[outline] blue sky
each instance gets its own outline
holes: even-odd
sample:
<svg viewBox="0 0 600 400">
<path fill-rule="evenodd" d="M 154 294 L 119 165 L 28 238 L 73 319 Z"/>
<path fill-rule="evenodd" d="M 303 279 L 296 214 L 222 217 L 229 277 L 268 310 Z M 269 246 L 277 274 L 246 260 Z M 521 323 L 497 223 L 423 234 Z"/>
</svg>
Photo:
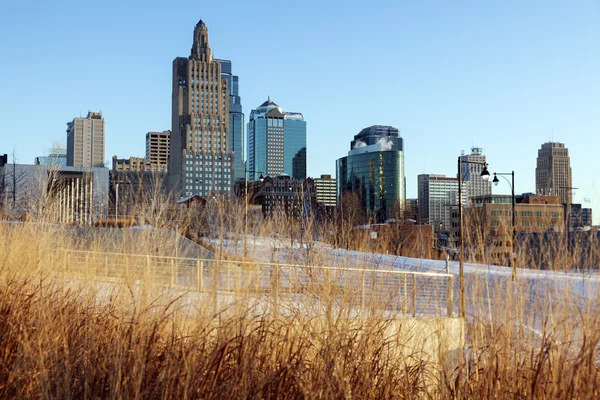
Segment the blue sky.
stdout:
<svg viewBox="0 0 600 400">
<path fill-rule="evenodd" d="M 553 1 L 435 1 L 356 1 L 251 2 L 165 1 L 42 2 L 24 0 L 0 5 L 0 153 L 15 153 L 19 162 L 29 163 L 47 151 L 54 141 L 66 141 L 66 122 L 91 110 L 102 110 L 107 124 L 106 158 L 144 155 L 144 138 L 147 131 L 170 129 L 172 59 L 189 55 L 194 25 L 202 18 L 208 26 L 215 57 L 232 60 L 235 74 L 239 75 L 245 117 L 269 96 L 285 110 L 303 112 L 308 126 L 308 175 L 335 174 L 335 160 L 347 154 L 352 136 L 373 123 L 399 127 L 405 140 L 407 196 L 417 196 L 417 174 L 424 173 L 455 175 L 457 155 L 475 145 L 484 148 L 491 171 L 508 172 L 515 169 L 516 193 L 535 191 L 535 160 L 541 144 L 552 139 L 566 144 L 570 151 L 575 201 L 594 208 L 596 224 L 600 219 L 600 184 L 597 180 L 600 143 L 600 1 L 557 2 Z M 503 181 L 493 192 L 510 193 L 510 187 Z"/>
</svg>

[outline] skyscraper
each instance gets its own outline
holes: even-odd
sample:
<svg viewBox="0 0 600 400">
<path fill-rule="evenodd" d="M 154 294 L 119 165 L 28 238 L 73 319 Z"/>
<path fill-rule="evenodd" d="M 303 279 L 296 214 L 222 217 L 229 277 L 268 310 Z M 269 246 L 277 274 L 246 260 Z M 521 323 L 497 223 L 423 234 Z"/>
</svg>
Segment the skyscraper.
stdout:
<svg viewBox="0 0 600 400">
<path fill-rule="evenodd" d="M 145 160 L 150 166 L 151 170 L 158 171 L 166 171 L 168 166 L 169 153 L 170 149 L 170 139 L 171 131 L 165 131 L 161 132 L 148 132 L 146 135 L 146 151 Z"/>
<path fill-rule="evenodd" d="M 256 180 L 262 174 L 277 176 L 284 173 L 296 179 L 306 179 L 306 123 L 301 113 L 293 112 L 283 112 L 282 108 L 269 99 L 256 109 L 251 111 L 248 127 L 248 142 L 248 180 Z"/>
<path fill-rule="evenodd" d="M 572 203 L 571 193 L 572 179 L 569 154 L 567 149 L 564 144 L 555 142 L 549 142 L 543 144 L 538 151 L 536 174 L 536 193 L 539 195 L 547 195 L 558 196 L 563 204 L 567 204 Z"/>
<path fill-rule="evenodd" d="M 346 157 L 338 159 L 336 163 L 337 177 L 337 193 L 339 198 L 346 192 L 354 192 L 360 199 L 362 208 L 368 218 L 373 216 L 380 220 L 397 216 L 404 207 L 406 195 L 404 165 L 403 138 L 399 136 L 399 129 L 389 126 L 376 125 L 364 129 L 356 135 L 351 143 L 351 149 Z"/>
<path fill-rule="evenodd" d="M 458 207 L 459 201 L 458 193 L 459 183 L 458 178 L 446 177 L 444 175 L 422 174 L 418 176 L 418 223 L 421 225 L 432 225 L 436 233 L 449 232 L 451 229 L 451 215 L 453 207 Z M 466 204 L 466 182 L 463 182 L 462 199 L 463 204 Z"/>
<path fill-rule="evenodd" d="M 86 118 L 74 118 L 73 121 L 67 123 L 67 166 L 84 167 L 104 167 L 105 143 L 105 123 L 101 112 L 93 112 L 89 111 Z"/>
<path fill-rule="evenodd" d="M 244 115 L 242 110 L 241 99 L 239 95 L 239 77 L 232 74 L 232 65 L 230 60 L 218 60 L 221 65 L 221 76 L 228 81 L 229 95 L 229 150 L 234 153 L 234 181 L 238 181 L 244 177 L 244 157 L 243 153 L 244 119 Z"/>
<path fill-rule="evenodd" d="M 462 178 L 465 183 L 467 202 L 471 204 L 471 198 L 475 196 L 480 196 L 491 195 L 492 191 L 492 181 L 481 178 L 481 173 L 486 162 L 486 157 L 483 153 L 482 148 L 476 147 L 471 147 L 471 154 L 465 155 L 461 155 L 461 160 L 465 162 L 461 164 L 461 170 Z"/>
<path fill-rule="evenodd" d="M 197 195 L 206 196 L 215 193 L 230 194 L 232 189 L 234 165 L 234 156 L 230 149 L 229 130 L 229 116 L 230 94 L 227 79 L 223 78 L 221 62 L 213 58 L 208 40 L 208 29 L 203 22 L 199 21 L 194 30 L 193 44 L 189 58 L 178 57 L 173 62 L 172 130 L 171 134 L 168 179 L 171 190 L 183 196 Z"/>
</svg>

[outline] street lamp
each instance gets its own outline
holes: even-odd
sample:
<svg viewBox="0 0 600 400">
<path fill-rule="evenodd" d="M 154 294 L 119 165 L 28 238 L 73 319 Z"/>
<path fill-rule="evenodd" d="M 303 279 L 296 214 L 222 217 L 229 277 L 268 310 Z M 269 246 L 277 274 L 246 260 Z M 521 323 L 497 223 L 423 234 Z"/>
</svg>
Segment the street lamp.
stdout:
<svg viewBox="0 0 600 400">
<path fill-rule="evenodd" d="M 493 182 L 496 187 L 499 182 L 498 175 L 502 176 L 509 184 L 511 188 L 512 202 L 512 252 L 510 260 L 512 269 L 511 280 L 516 281 L 516 259 L 515 244 L 516 238 L 515 207 L 514 177 L 514 170 L 510 173 L 494 173 L 494 177 Z M 511 182 L 505 177 L 509 175 L 511 176 Z"/>
<path fill-rule="evenodd" d="M 248 170 L 245 167 L 245 196 L 244 194 L 245 200 L 245 227 L 244 234 L 244 257 L 248 256 L 247 255 L 247 234 L 248 212 L 248 173 L 255 175 L 256 173 L 260 173 L 259 181 L 261 182 L 265 179 L 262 174 L 262 171 L 258 171 Z"/>
<path fill-rule="evenodd" d="M 461 164 L 468 164 L 483 165 L 483 169 L 480 175 L 482 179 L 486 181 L 490 179 L 490 175 L 485 162 L 479 162 L 464 160 L 459 155 L 458 160 L 458 178 L 459 180 L 458 185 L 459 231 L 459 250 L 458 254 L 459 258 L 459 317 L 464 318 L 465 316 L 465 305 L 464 282 L 464 265 L 463 254 L 464 250 L 463 229 L 462 195 L 462 177 Z"/>
</svg>

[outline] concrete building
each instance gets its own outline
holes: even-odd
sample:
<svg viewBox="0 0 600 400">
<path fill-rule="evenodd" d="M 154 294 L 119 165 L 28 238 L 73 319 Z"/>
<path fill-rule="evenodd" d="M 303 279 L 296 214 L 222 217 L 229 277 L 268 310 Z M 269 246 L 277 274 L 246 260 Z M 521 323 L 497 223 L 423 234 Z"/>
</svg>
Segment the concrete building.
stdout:
<svg viewBox="0 0 600 400">
<path fill-rule="evenodd" d="M 536 194 L 548 196 L 559 196 L 562 204 L 568 204 L 572 203 L 572 177 L 568 150 L 563 143 L 551 142 L 543 144 L 538 151 L 536 174 Z"/>
<path fill-rule="evenodd" d="M 418 176 L 418 223 L 421 225 L 431 225 L 437 234 L 451 232 L 451 225 L 452 207 L 458 207 L 459 201 L 459 182 L 458 178 L 446 177 L 444 175 L 422 174 Z M 466 183 L 462 182 L 462 202 L 466 205 Z"/>
<path fill-rule="evenodd" d="M 472 197 L 490 195 L 492 192 L 492 184 L 491 180 L 484 180 L 481 176 L 486 161 L 486 157 L 483 153 L 483 149 L 478 147 L 473 147 L 470 154 L 464 154 L 460 157 L 463 162 L 461 165 L 461 170 L 462 178 L 466 185 L 467 200 L 470 204 Z"/>
<path fill-rule="evenodd" d="M 169 186 L 172 191 L 182 197 L 197 195 L 205 197 L 212 194 L 229 195 L 233 192 L 234 155 L 230 148 L 229 129 L 230 116 L 229 112 L 230 92 L 227 79 L 223 78 L 221 62 L 213 58 L 208 39 L 208 28 L 200 20 L 194 29 L 192 50 L 189 58 L 178 57 L 173 62 L 172 121 L 168 175 Z"/>
<path fill-rule="evenodd" d="M 83 118 L 74 118 L 73 121 L 67 123 L 67 166 L 82 167 L 104 167 L 105 145 L 105 123 L 101 112 L 93 112 L 89 111 L 87 117 Z"/>
<path fill-rule="evenodd" d="M 487 195 L 473 198 L 471 206 L 465 209 L 464 223 L 469 234 L 465 235 L 466 239 L 466 246 L 472 248 L 472 252 L 485 254 L 489 261 L 506 264 L 512 251 L 512 197 L 508 195 Z M 564 220 L 564 208 L 558 196 L 543 196 L 528 194 L 524 194 L 515 197 L 515 230 L 518 235 L 523 233 L 564 232 L 565 225 Z M 456 212 L 453 216 L 453 226 L 458 226 L 458 216 Z M 469 237 L 477 239 L 478 243 L 469 243 Z M 474 235 L 475 230 L 478 234 Z"/>
<path fill-rule="evenodd" d="M 131 157 L 127 159 L 118 159 L 117 156 L 113 156 L 112 161 L 112 171 L 133 171 L 137 172 L 150 171 L 152 166 L 147 162 L 145 158 L 139 157 Z"/>
<path fill-rule="evenodd" d="M 170 150 L 170 141 L 171 131 L 164 131 L 160 132 L 148 132 L 146 135 L 146 147 L 145 160 L 150 165 L 150 169 L 156 171 L 167 171 L 168 167 L 169 154 Z"/>
<path fill-rule="evenodd" d="M 323 206 L 335 208 L 337 205 L 337 194 L 336 179 L 331 177 L 331 175 L 326 174 L 319 177 L 321 178 L 315 178 L 314 183 L 316 195 L 316 199 L 317 203 Z"/>
<path fill-rule="evenodd" d="M 297 219 L 308 218 L 312 216 L 317 205 L 314 179 L 309 178 L 303 179 L 294 179 L 285 173 L 275 177 L 268 176 L 261 180 L 251 181 L 248 182 L 248 200 L 249 204 L 260 205 L 264 217 L 270 217 L 278 214 L 283 215 Z M 238 183 L 240 192 L 245 191 L 242 187 L 243 183 Z"/>
<path fill-rule="evenodd" d="M 17 217 L 24 217 L 39 221 L 88 224 L 99 218 L 105 216 L 108 209 L 108 169 L 101 167 L 97 168 L 39 165 L 15 164 L 8 164 L 1 168 L 0 189 L 1 203 L 6 211 Z"/>
<path fill-rule="evenodd" d="M 244 178 L 244 145 L 243 141 L 244 135 L 244 114 L 242 109 L 241 98 L 239 94 L 239 77 L 232 74 L 232 63 L 228 60 L 218 60 L 221 65 L 221 74 L 222 78 L 227 80 L 229 92 L 229 149 L 234 155 L 234 181 L 237 182 Z"/>
<path fill-rule="evenodd" d="M 404 170 L 404 162 L 403 139 L 399 134 L 398 129 L 390 126 L 375 125 L 364 129 L 355 136 L 350 145 L 351 149 L 346 157 L 341 158 L 336 161 L 337 180 L 337 194 L 340 201 L 343 194 L 349 192 L 355 193 L 360 200 L 361 206 L 367 217 L 382 222 L 389 218 L 394 218 L 401 214 L 405 203 L 406 193 Z"/>
<path fill-rule="evenodd" d="M 249 180 L 256 180 L 261 173 L 271 176 L 276 176 L 280 174 L 286 174 L 295 179 L 306 179 L 306 121 L 301 113 L 293 112 L 284 112 L 282 108 L 269 99 L 251 112 L 248 127 L 248 147 L 247 151 L 248 161 Z"/>
</svg>

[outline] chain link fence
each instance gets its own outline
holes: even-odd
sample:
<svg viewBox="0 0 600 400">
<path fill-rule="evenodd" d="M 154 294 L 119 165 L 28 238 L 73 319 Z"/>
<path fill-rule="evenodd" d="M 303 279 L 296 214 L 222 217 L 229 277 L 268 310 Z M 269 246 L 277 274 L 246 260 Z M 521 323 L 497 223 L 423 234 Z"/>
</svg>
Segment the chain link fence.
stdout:
<svg viewBox="0 0 600 400">
<path fill-rule="evenodd" d="M 415 316 L 453 316 L 453 276 L 449 274 L 377 269 L 368 269 L 237 261 L 94 252 L 75 250 L 54 250 L 47 253 L 49 258 L 42 267 L 62 275 L 64 279 L 79 279 L 173 288 L 215 294 L 227 294 L 237 296 L 267 296 L 276 304 L 285 301 L 298 302 L 313 300 L 323 305 L 326 313 L 328 309 L 381 310 Z"/>
</svg>

